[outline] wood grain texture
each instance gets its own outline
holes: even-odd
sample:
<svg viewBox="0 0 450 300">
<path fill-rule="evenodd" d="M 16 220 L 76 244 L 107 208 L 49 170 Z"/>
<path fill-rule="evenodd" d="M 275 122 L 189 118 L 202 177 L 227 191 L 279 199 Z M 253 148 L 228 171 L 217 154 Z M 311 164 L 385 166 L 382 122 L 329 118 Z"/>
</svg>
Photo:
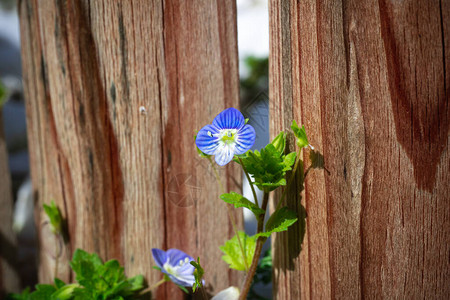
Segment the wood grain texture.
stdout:
<svg viewBox="0 0 450 300">
<path fill-rule="evenodd" d="M 13 200 L 10 175 L 8 164 L 8 157 L 6 145 L 4 137 L 3 127 L 2 108 L 0 104 L 0 221 L 0 299 L 6 296 L 7 293 L 18 292 L 20 288 L 20 281 L 16 269 L 17 255 L 17 242 L 16 235 L 13 231 L 12 227 L 13 221 Z"/>
<path fill-rule="evenodd" d="M 288 129 L 292 118 L 304 124 L 311 144 L 324 154 L 326 167 L 331 173 L 316 170 L 308 175 L 302 199 L 308 214 L 305 239 L 299 256 L 295 233 L 299 225 L 286 234 L 278 234 L 273 241 L 275 286 L 276 299 L 398 299 L 450 299 L 450 178 L 449 139 L 450 1 L 274 1 L 270 3 L 270 107 L 272 135 Z M 290 200 L 293 207 L 298 196 L 293 190 Z M 306 168 L 309 164 L 307 150 L 303 155 Z"/>
<path fill-rule="evenodd" d="M 76 247 L 96 252 L 105 259 L 118 258 L 129 275 L 144 274 L 150 284 L 160 279 L 162 275 L 152 268 L 151 248 L 178 248 L 202 260 L 211 292 L 215 292 L 232 284 L 237 285 L 241 278 L 221 261 L 218 246 L 232 236 L 231 226 L 218 197 L 218 190 L 207 162 L 198 158 L 194 142 L 194 134 L 224 108 L 238 105 L 238 76 L 236 34 L 236 8 L 234 2 L 216 1 L 48 1 L 24 0 L 19 3 L 20 12 L 23 62 L 32 177 L 38 206 L 53 199 L 61 208 L 68 222 L 69 241 L 60 254 L 39 210 L 41 253 L 40 280 L 47 283 L 54 275 L 55 255 L 60 255 L 58 277 L 65 280 L 74 280 L 67 263 Z M 155 295 L 157 299 L 179 299 L 185 296 L 172 284 L 164 284 Z M 235 169 L 225 168 L 220 170 L 228 188 L 236 190 L 240 179 Z M 146 113 L 140 113 L 140 106 L 145 106 Z M 243 220 L 236 218 L 240 226 Z"/>
</svg>

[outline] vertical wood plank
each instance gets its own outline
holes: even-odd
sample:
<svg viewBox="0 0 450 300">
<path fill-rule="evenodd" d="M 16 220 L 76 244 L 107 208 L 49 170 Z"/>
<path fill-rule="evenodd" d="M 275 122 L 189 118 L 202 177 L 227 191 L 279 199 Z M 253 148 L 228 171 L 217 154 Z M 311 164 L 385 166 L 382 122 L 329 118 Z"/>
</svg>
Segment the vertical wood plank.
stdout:
<svg viewBox="0 0 450 300">
<path fill-rule="evenodd" d="M 17 243 L 16 236 L 12 229 L 13 219 L 13 200 L 10 175 L 8 164 L 8 156 L 4 137 L 3 126 L 2 109 L 0 105 L 0 221 L 0 298 L 5 297 L 7 293 L 18 292 L 20 285 L 19 277 L 16 270 L 17 255 Z"/>
<path fill-rule="evenodd" d="M 231 226 L 218 203 L 218 191 L 211 179 L 209 167 L 197 157 L 193 134 L 224 108 L 238 105 L 238 82 L 236 32 L 236 8 L 234 2 L 132 1 L 44 1 L 22 0 L 20 4 L 24 76 L 27 104 L 27 116 L 33 181 L 39 204 L 55 199 L 68 221 L 70 242 L 63 247 L 59 263 L 58 278 L 73 280 L 67 263 L 76 247 L 96 252 L 105 259 L 116 258 L 123 262 L 128 275 L 144 274 L 150 284 L 162 276 L 152 268 L 151 248 L 178 248 L 194 256 L 200 256 L 207 272 L 206 279 L 212 293 L 239 281 L 239 275 L 229 272 L 226 264 L 221 262 L 218 246 L 232 235 Z M 59 252 L 43 221 L 43 213 L 39 211 L 41 223 L 41 255 L 40 280 L 47 282 L 54 276 L 55 253 Z M 167 283 L 155 294 L 158 299 L 178 299 L 184 296 Z M 225 168 L 220 173 L 234 176 L 240 183 L 235 169 Z M 228 188 L 236 188 L 234 181 L 227 178 Z M 146 113 L 139 112 L 142 105 Z"/>
<path fill-rule="evenodd" d="M 312 145 L 324 154 L 326 167 L 331 172 L 316 171 L 308 174 L 302 199 L 307 211 L 307 231 L 301 254 L 294 257 L 290 249 L 293 241 L 280 234 L 274 240 L 276 299 L 317 298 L 420 298 L 445 299 L 450 296 L 450 287 L 446 282 L 450 275 L 450 219 L 448 134 L 449 130 L 449 29 L 449 2 L 409 1 L 398 2 L 382 1 L 270 1 L 271 52 L 270 56 L 271 128 L 273 134 L 286 129 L 293 118 L 305 125 Z M 304 156 L 306 167 L 309 163 L 306 151 Z"/>
</svg>

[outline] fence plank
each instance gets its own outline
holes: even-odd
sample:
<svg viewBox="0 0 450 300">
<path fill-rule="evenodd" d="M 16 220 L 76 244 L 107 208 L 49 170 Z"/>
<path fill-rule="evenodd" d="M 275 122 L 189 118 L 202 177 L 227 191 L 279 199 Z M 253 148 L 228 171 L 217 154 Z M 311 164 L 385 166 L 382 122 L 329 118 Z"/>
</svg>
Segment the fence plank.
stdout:
<svg viewBox="0 0 450 300">
<path fill-rule="evenodd" d="M 4 137 L 3 126 L 2 109 L 0 103 L 0 221 L 0 298 L 4 298 L 7 293 L 18 292 L 20 287 L 20 283 L 17 271 L 17 241 L 16 236 L 12 229 L 13 219 L 13 199 L 11 187 L 11 182 L 8 164 L 8 156 Z"/>
<path fill-rule="evenodd" d="M 19 5 L 21 22 L 23 62 L 32 177 L 38 205 L 54 199 L 67 219 L 70 242 L 62 248 L 57 276 L 65 280 L 73 280 L 67 263 L 76 247 L 96 252 L 105 259 L 119 258 L 129 275 L 143 273 L 151 284 L 162 276 L 152 269 L 151 248 L 179 248 L 193 255 L 201 257 L 213 292 L 239 282 L 238 274 L 229 272 L 217 247 L 232 235 L 231 227 L 218 202 L 218 191 L 211 179 L 209 166 L 197 158 L 194 140 L 195 130 L 210 121 L 216 113 L 228 106 L 238 106 L 238 81 L 236 35 L 236 8 L 233 2 L 211 3 L 207 1 L 184 2 L 180 1 L 23 1 Z M 59 245 L 50 234 L 39 205 L 41 253 L 40 280 L 47 283 L 54 275 L 55 256 L 59 253 Z M 184 297 L 172 285 L 164 285 L 156 295 L 158 299 L 174 299 Z M 224 168 L 220 173 L 237 176 L 236 169 Z M 225 182 L 229 188 L 237 188 L 235 181 L 229 179 Z"/>
<path fill-rule="evenodd" d="M 407 298 L 446 299 L 450 297 L 450 261 L 450 203 L 449 140 L 449 111 L 450 9 L 448 1 L 342 1 L 274 1 L 270 2 L 270 109 L 272 134 L 288 128 L 292 118 L 305 124 L 311 143 L 324 154 L 326 167 L 331 172 L 315 171 L 307 176 L 302 202 L 307 211 L 306 237 L 299 255 L 298 225 L 287 234 L 278 234 L 274 240 L 275 299 L 316 299 Z M 308 167 L 308 150 L 303 156 Z M 295 191 L 291 193 L 292 201 L 296 199 Z"/>
</svg>

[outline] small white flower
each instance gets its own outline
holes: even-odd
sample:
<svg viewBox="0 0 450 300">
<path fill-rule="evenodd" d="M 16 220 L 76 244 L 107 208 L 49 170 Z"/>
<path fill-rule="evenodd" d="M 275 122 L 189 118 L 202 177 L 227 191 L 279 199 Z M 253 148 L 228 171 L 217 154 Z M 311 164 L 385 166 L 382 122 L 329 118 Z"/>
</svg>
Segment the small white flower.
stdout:
<svg viewBox="0 0 450 300">
<path fill-rule="evenodd" d="M 221 291 L 212 298 L 211 300 L 236 300 L 239 298 L 240 294 L 239 288 L 232 286 Z"/>
</svg>

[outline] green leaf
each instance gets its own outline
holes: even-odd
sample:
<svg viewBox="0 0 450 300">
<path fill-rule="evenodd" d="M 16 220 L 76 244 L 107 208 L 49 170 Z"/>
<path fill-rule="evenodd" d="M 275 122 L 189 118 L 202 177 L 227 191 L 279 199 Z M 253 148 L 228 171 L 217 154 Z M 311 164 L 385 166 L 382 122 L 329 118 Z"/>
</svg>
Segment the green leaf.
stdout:
<svg viewBox="0 0 450 300">
<path fill-rule="evenodd" d="M 286 156 L 278 150 L 284 149 L 284 138 L 282 133 L 276 137 L 273 143 L 270 143 L 264 148 L 260 152 L 256 150 L 247 152 L 246 157 L 241 158 L 244 165 L 249 174 L 253 175 L 254 181 L 253 183 L 260 189 L 266 192 L 270 192 L 278 187 L 286 184 L 285 178 L 286 171 L 291 170 L 292 163 L 295 161 L 295 154 L 289 154 Z"/>
<path fill-rule="evenodd" d="M 54 283 L 57 289 L 59 289 L 63 287 L 64 285 L 65 287 L 65 283 L 61 280 L 58 278 L 54 278 Z"/>
<path fill-rule="evenodd" d="M 286 142 L 286 135 L 284 132 L 280 132 L 274 139 L 271 143 L 275 148 L 277 152 L 282 153 L 283 153 L 285 148 Z"/>
<path fill-rule="evenodd" d="M 224 201 L 228 203 L 233 204 L 236 208 L 243 207 L 244 207 L 252 211 L 255 215 L 257 217 L 261 214 L 265 213 L 265 211 L 260 208 L 254 203 L 253 203 L 243 196 L 237 193 L 233 192 L 229 193 L 221 194 L 220 198 Z"/>
<path fill-rule="evenodd" d="M 15 293 L 11 293 L 7 295 L 6 300 L 29 300 L 31 299 L 30 294 L 30 289 L 31 288 L 27 287 L 19 294 Z"/>
<path fill-rule="evenodd" d="M 0 109 L 4 103 L 4 102 L 6 99 L 6 88 L 2 83 L 0 80 Z M 10 294 L 13 295 L 19 295 L 17 294 Z"/>
<path fill-rule="evenodd" d="M 290 153 L 284 157 L 284 162 L 286 171 L 289 170 L 291 170 L 292 165 L 295 163 L 296 156 L 296 152 L 292 152 Z"/>
<path fill-rule="evenodd" d="M 235 236 L 219 248 L 225 255 L 221 258 L 230 265 L 230 268 L 235 269 L 241 271 L 245 271 L 246 267 L 238 241 L 237 236 Z M 245 232 L 239 231 L 238 234 L 244 250 L 245 256 L 245 261 L 248 267 L 250 266 L 252 261 L 256 246 L 256 236 L 248 236 Z"/>
<path fill-rule="evenodd" d="M 124 273 L 124 269 L 117 260 L 110 260 L 103 264 L 97 253 L 90 254 L 82 250 L 77 249 L 70 264 L 76 275 L 76 279 L 83 288 L 83 292 L 75 288 L 73 292 L 74 299 L 134 299 L 133 294 L 144 288 L 144 279 L 141 275 L 128 279 Z"/>
<path fill-rule="evenodd" d="M 30 299 L 33 300 L 47 300 L 51 299 L 52 294 L 57 291 L 56 287 L 52 285 L 46 284 L 38 284 L 35 286 L 36 290 L 31 295 Z"/>
<path fill-rule="evenodd" d="M 181 290 L 187 294 L 189 294 L 189 292 L 186 288 L 186 287 L 179 285 L 177 285 Z"/>
<path fill-rule="evenodd" d="M 200 263 L 200 259 L 198 256 L 197 261 L 198 262 L 192 261 L 191 260 L 190 264 L 195 267 L 194 273 L 195 282 L 192 287 L 193 288 L 193 292 L 195 292 L 197 288 L 201 288 L 203 286 L 202 279 L 202 278 L 204 274 L 204 270 L 201 266 Z"/>
<path fill-rule="evenodd" d="M 297 139 L 297 144 L 300 149 L 305 147 L 309 145 L 304 125 L 302 128 L 299 128 L 295 120 L 293 120 L 291 127 L 292 130 Z"/>
<path fill-rule="evenodd" d="M 280 232 L 288 230 L 288 227 L 294 224 L 298 220 L 297 215 L 295 211 L 291 210 L 286 207 L 282 207 L 273 213 L 266 223 L 265 232 L 257 234 L 256 236 L 260 236 L 269 237 L 272 233 L 276 232 Z"/>
<path fill-rule="evenodd" d="M 143 275 L 138 275 L 127 280 L 130 285 L 131 286 L 127 289 L 131 292 L 136 292 L 142 290 L 145 286 L 144 281 L 145 281 Z"/>
<path fill-rule="evenodd" d="M 73 298 L 73 293 L 75 289 L 79 288 L 79 285 L 77 284 L 68 284 L 70 285 L 65 285 L 61 287 L 55 292 L 52 294 L 51 299 L 52 300 L 68 300 Z"/>
<path fill-rule="evenodd" d="M 50 204 L 50 205 L 43 204 L 43 207 L 46 214 L 49 219 L 51 227 L 52 232 L 55 234 L 62 234 L 62 217 L 60 212 L 54 201 L 52 200 Z"/>
</svg>

